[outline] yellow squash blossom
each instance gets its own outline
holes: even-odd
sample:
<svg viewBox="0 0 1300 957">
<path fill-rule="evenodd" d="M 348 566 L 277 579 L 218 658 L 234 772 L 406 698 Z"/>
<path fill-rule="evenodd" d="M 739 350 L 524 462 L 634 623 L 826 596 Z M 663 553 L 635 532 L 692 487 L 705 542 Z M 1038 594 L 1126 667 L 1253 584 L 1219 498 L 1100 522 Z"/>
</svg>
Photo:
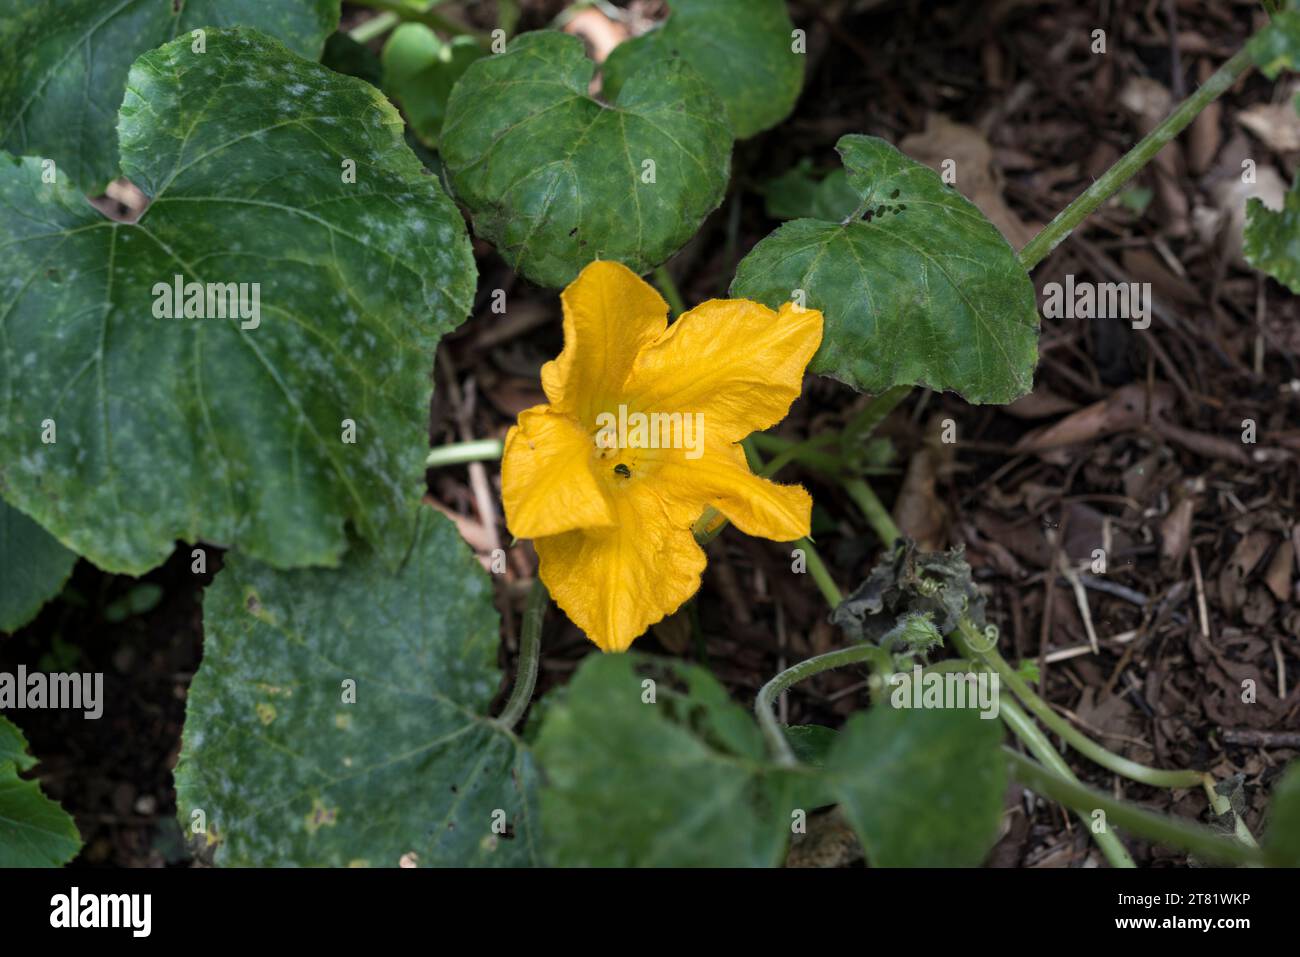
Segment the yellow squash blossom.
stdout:
<svg viewBox="0 0 1300 957">
<path fill-rule="evenodd" d="M 523 411 L 506 438 L 502 467 L 503 500 L 508 527 L 517 538 L 534 538 L 543 582 L 560 607 L 604 651 L 623 651 L 651 625 L 677 609 L 698 589 L 706 560 L 691 531 L 706 507 L 713 506 L 745 533 L 784 542 L 808 535 L 812 500 L 803 487 L 778 485 L 751 473 L 739 441 L 782 420 L 800 391 L 804 369 L 822 341 L 821 312 L 788 304 L 778 312 L 748 300 L 709 300 L 668 325 L 668 305 L 654 289 L 622 264 L 600 260 L 588 266 L 562 294 L 564 349 L 542 368 L 542 384 L 549 403 Z M 625 429 L 625 422 L 644 423 L 655 412 L 660 429 Z"/>
</svg>

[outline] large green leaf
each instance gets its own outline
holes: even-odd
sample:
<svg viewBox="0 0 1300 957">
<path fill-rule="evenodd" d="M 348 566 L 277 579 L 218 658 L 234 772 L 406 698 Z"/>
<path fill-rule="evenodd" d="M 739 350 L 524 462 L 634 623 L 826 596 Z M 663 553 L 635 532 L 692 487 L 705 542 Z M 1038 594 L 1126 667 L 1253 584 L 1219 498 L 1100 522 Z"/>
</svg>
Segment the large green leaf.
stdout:
<svg viewBox="0 0 1300 957">
<path fill-rule="evenodd" d="M 37 782 L 20 779 L 17 773 L 30 769 L 36 762 L 28 754 L 25 740 L 20 730 L 0 715 L 0 868 L 57 867 L 72 859 L 81 847 L 80 836 L 74 821 L 60 806 L 42 793 Z"/>
<path fill-rule="evenodd" d="M 594 866 L 770 866 L 779 863 L 791 831 L 791 773 L 775 769 L 766 760 L 763 740 L 750 714 L 727 698 L 725 690 L 701 668 L 633 655 L 589 655 L 558 702 L 549 708 L 535 749 L 546 775 L 540 801 L 546 846 L 555 864 Z"/>
<path fill-rule="evenodd" d="M 1007 779 L 1005 762 L 1000 758 L 1001 724 L 995 720 L 985 720 L 973 709 L 902 710 L 883 704 L 853 716 L 831 749 L 826 766 L 830 787 L 865 847 L 870 864 L 877 867 L 906 866 L 977 866 L 994 843 Z"/>
<path fill-rule="evenodd" d="M 414 132 L 425 144 L 436 148 L 446 113 L 448 99 L 455 84 L 472 63 L 486 55 L 488 51 L 475 39 L 463 36 L 444 41 L 428 27 L 419 23 L 404 23 L 393 32 L 383 49 L 384 86 L 400 103 Z"/>
<path fill-rule="evenodd" d="M 349 552 L 341 568 L 280 571 L 233 554 L 204 596 L 204 659 L 192 685 L 176 783 L 181 824 L 189 834 L 204 817 L 209 841 L 219 842 L 216 863 L 236 865 L 397 865 L 403 857 L 420 865 L 521 865 L 537 861 L 532 763 L 518 738 L 486 717 L 502 679 L 497 667 L 498 625 L 490 581 L 447 519 L 423 507 L 418 513 L 408 558 L 396 574 L 364 546 Z M 355 682 L 355 703 L 344 703 L 349 681 Z"/>
<path fill-rule="evenodd" d="M 1300 293 L 1300 176 L 1285 197 L 1283 209 L 1276 211 L 1268 209 L 1260 199 L 1252 198 L 1248 203 L 1244 239 L 1244 256 L 1251 265 L 1271 276 L 1294 292 Z M 1251 41 L 1250 50 L 1263 72 L 1273 79 L 1283 72 L 1300 69 L 1300 5 L 1292 1 L 1291 8 L 1274 15 L 1272 24 Z M 1296 108 L 1300 111 L 1300 96 L 1296 100 Z"/>
<path fill-rule="evenodd" d="M 175 37 L 189 38 L 193 29 L 242 25 L 258 28 L 283 40 L 296 53 L 314 59 L 320 56 L 326 37 L 338 26 L 340 0 L 45 0 L 0 0 L 0 147 L 11 152 L 54 159 L 75 185 L 94 193 L 119 172 L 115 123 L 133 61 L 140 55 Z"/>
<path fill-rule="evenodd" d="M 896 385 L 913 384 L 959 392 L 972 403 L 1007 403 L 1030 390 L 1037 353 L 1038 317 L 1033 286 L 1005 239 L 977 208 L 930 170 L 876 137 L 844 136 L 837 145 L 852 187 L 862 199 L 856 215 L 841 223 L 808 218 L 789 222 L 761 241 L 741 263 L 732 286 L 733 295 L 759 300 L 773 307 L 792 300 L 825 313 L 824 339 L 809 368 L 863 391 L 878 393 Z"/>
<path fill-rule="evenodd" d="M 600 102 L 587 93 L 595 68 L 577 37 L 543 30 L 518 36 L 503 53 L 471 64 L 451 94 L 440 145 L 454 191 L 472 213 L 476 233 L 494 243 L 505 259 L 536 282 L 553 287 L 564 286 L 592 259 L 617 259 L 640 273 L 663 262 L 694 235 L 706 215 L 720 203 L 729 173 L 731 137 L 723 106 L 701 78 L 681 60 L 663 60 L 647 66 L 630 78 L 611 105 Z"/>
<path fill-rule="evenodd" d="M 613 99 L 636 72 L 665 58 L 680 57 L 690 64 L 724 100 L 736 138 L 745 139 L 782 121 L 792 110 L 802 87 L 806 55 L 795 51 L 793 28 L 784 0 L 669 0 L 671 15 L 662 26 L 616 47 L 603 66 L 604 93 Z"/>
<path fill-rule="evenodd" d="M 66 548 L 30 518 L 0 499 L 0 632 L 13 632 L 36 616 L 43 604 L 59 592 L 70 575 L 77 559 L 76 554 Z"/>
<path fill-rule="evenodd" d="M 153 200 L 138 225 L 106 221 L 62 178 L 45 184 L 38 160 L 0 162 L 0 485 L 6 497 L 74 549 L 107 570 L 139 574 L 163 560 L 177 539 L 234 545 L 277 567 L 336 563 L 347 546 L 347 520 L 369 541 L 391 540 L 384 528 L 402 524 L 421 492 L 432 357 L 439 335 L 463 321 L 473 297 L 475 269 L 463 219 L 404 143 L 400 116 L 374 88 L 300 58 L 256 31 L 211 31 L 203 55 L 182 39 L 143 56 L 133 68 L 119 126 L 125 171 Z M 200 283 L 260 283 L 261 321 L 155 318 L 154 286 L 178 276 Z M 355 183 L 345 182 L 346 162 L 356 161 Z M 45 421 L 58 427 L 50 444 Z"/>
</svg>

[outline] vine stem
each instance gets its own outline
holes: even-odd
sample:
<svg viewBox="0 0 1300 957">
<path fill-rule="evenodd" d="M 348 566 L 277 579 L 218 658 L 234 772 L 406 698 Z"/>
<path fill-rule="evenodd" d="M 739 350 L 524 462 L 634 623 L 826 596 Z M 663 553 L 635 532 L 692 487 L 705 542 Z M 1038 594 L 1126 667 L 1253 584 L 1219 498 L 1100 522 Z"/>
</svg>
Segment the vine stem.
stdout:
<svg viewBox="0 0 1300 957">
<path fill-rule="evenodd" d="M 1004 722 L 1042 764 L 1063 778 L 1079 784 L 1077 778 L 1063 759 L 1033 721 L 1008 697 L 999 695 L 999 712 Z M 1137 867 L 1132 858 L 1116 834 L 1107 826 L 1100 832 L 1093 831 L 1091 817 L 1076 808 L 1076 813 L 1083 824 L 1090 832 L 1112 867 L 1128 869 Z"/>
<path fill-rule="evenodd" d="M 440 32 L 453 36 L 468 36 L 486 47 L 489 39 L 487 35 L 434 10 L 435 0 L 427 0 L 422 7 L 413 4 L 408 0 L 353 0 L 357 5 L 371 8 L 380 12 L 376 16 L 360 24 L 348 34 L 355 42 L 364 43 L 381 36 L 404 21 L 418 22 Z"/>
<path fill-rule="evenodd" d="M 858 507 L 867 521 L 883 544 L 888 548 L 892 548 L 895 542 L 903 536 L 887 510 L 872 488 L 863 479 L 849 479 L 842 483 L 846 492 Z"/>
<path fill-rule="evenodd" d="M 1097 764 L 1132 780 L 1155 787 L 1176 788 L 1195 788 L 1201 786 L 1206 776 L 1204 772 L 1193 770 L 1160 770 L 1132 761 L 1106 749 L 1081 733 L 1053 710 L 1002 657 L 967 617 L 963 616 L 953 637 L 954 643 L 963 654 L 986 665 L 998 674 L 1030 711 L 1050 729 L 1083 755 Z"/>
<path fill-rule="evenodd" d="M 549 598 L 548 592 L 540 577 L 535 579 L 529 592 L 521 629 L 521 638 L 515 683 L 510 696 L 496 722 L 510 730 L 519 722 L 532 698 L 538 676 L 542 627 Z"/>
<path fill-rule="evenodd" d="M 760 689 L 755 701 L 754 710 L 767 744 L 777 763 L 788 768 L 800 764 L 775 714 L 774 704 L 779 695 L 793 685 L 822 672 L 846 665 L 874 660 L 878 664 L 887 663 L 888 653 L 874 645 L 864 643 L 807 659 L 777 674 Z"/>
<path fill-rule="evenodd" d="M 1199 88 L 1172 111 L 1166 118 L 1062 211 L 1040 232 L 1027 243 L 1019 254 L 1020 265 L 1028 272 L 1038 264 L 1086 218 L 1114 194 L 1138 172 L 1207 106 L 1230 88 L 1254 63 L 1248 48 L 1242 48 Z"/>
<path fill-rule="evenodd" d="M 653 272 L 653 276 L 669 305 L 674 319 L 687 311 L 684 301 L 674 280 L 666 265 L 659 265 Z"/>
<path fill-rule="evenodd" d="M 503 453 L 503 441 L 499 439 L 483 439 L 449 444 L 433 449 L 426 458 L 426 468 L 435 468 L 481 461 L 489 461 L 499 459 Z"/>
<path fill-rule="evenodd" d="M 908 384 L 893 387 L 873 397 L 862 410 L 857 413 L 844 427 L 843 434 L 848 439 L 865 439 L 870 437 L 882 421 L 912 392 L 913 386 Z"/>
<path fill-rule="evenodd" d="M 1207 828 L 1153 813 L 1063 777 L 1014 751 L 1004 748 L 1004 753 L 1014 777 L 1030 788 L 1082 814 L 1088 814 L 1097 809 L 1103 810 L 1109 821 L 1154 842 L 1189 851 L 1203 858 L 1235 865 L 1260 865 L 1266 862 L 1258 848 L 1250 847 L 1236 840 L 1222 837 Z"/>
</svg>

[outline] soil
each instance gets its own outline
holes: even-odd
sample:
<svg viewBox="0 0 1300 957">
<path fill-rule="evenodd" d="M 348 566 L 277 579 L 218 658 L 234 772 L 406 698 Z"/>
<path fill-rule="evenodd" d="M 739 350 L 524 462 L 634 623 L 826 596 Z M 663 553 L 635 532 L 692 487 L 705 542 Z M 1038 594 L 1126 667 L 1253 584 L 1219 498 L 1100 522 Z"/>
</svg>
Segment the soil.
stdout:
<svg viewBox="0 0 1300 957">
<path fill-rule="evenodd" d="M 895 458 L 871 483 L 906 533 L 930 549 L 964 545 L 1009 659 L 1035 659 L 1045 696 L 1059 712 L 1121 755 L 1163 767 L 1205 767 L 1220 777 L 1241 774 L 1246 822 L 1258 834 L 1268 791 L 1284 764 L 1300 754 L 1300 516 L 1296 457 L 1300 450 L 1300 304 L 1239 260 L 1238 184 L 1245 159 L 1289 183 L 1300 145 L 1264 108 L 1290 100 L 1284 87 L 1251 73 L 1033 273 L 1039 293 L 1052 281 L 1151 282 L 1155 297 L 1150 329 L 1083 318 L 1044 320 L 1035 392 L 1011 407 L 972 407 L 955 396 L 915 391 L 882 426 Z M 809 77 L 797 111 L 779 127 L 737 146 L 730 196 L 670 267 L 688 304 L 724 294 L 741 256 L 773 228 L 759 189 L 806 157 L 825 171 L 835 168 L 834 142 L 846 132 L 878 134 L 925 161 L 954 156 L 976 175 L 958 182 L 1018 246 L 1130 147 L 1146 128 L 1236 50 L 1262 15 L 1256 1 L 1159 0 L 924 2 L 917 0 L 791 0 L 792 16 L 808 34 Z M 0 671 L 58 661 L 58 670 L 103 671 L 114 710 L 98 722 L 51 712 L 11 714 L 30 739 L 43 788 L 75 815 L 86 845 L 75 866 L 187 866 L 172 787 L 188 684 L 202 656 L 201 594 L 221 560 L 210 548 L 208 574 L 194 576 L 188 544 L 143 580 L 162 589 L 154 607 L 119 620 L 118 603 L 142 582 L 79 564 L 65 593 L 24 630 L 0 641 Z M 841 642 L 810 579 L 789 573 L 789 549 L 728 530 L 711 544 L 703 589 L 688 608 L 638 641 L 637 649 L 703 662 L 745 704 L 777 669 Z M 558 296 L 517 279 L 489 247 L 479 242 L 480 300 L 471 319 L 441 346 L 430 428 L 433 444 L 503 435 L 519 410 L 542 401 L 536 370 L 561 347 Z M 1060 807 L 1015 791 L 991 867 L 1074 867 L 1104 863 L 1082 827 Z M 881 548 L 839 488 L 790 465 L 779 477 L 808 486 L 817 504 L 814 535 L 835 579 L 846 591 L 867 575 Z M 510 542 L 499 514 L 480 515 L 473 484 L 485 481 L 499 507 L 495 467 L 444 468 L 428 474 L 430 498 L 457 517 L 468 540 L 486 555 L 494 541 Z M 826 673 L 788 693 L 784 720 L 836 726 L 867 703 L 863 672 Z M 841 384 L 812 377 L 779 434 L 799 438 L 841 425 L 865 400 Z M 1206 796 L 1136 786 L 1066 752 L 1083 781 L 1157 808 L 1204 820 Z M 565 681 L 593 645 L 554 608 L 547 619 L 539 694 Z M 537 560 L 524 542 L 514 547 L 498 600 L 505 619 L 502 667 L 510 675 L 523 592 Z M 861 857 L 830 814 L 816 828 L 819 851 L 797 863 L 851 864 Z M 1132 841 L 1138 864 L 1184 866 L 1184 855 Z M 546 25 L 563 3 L 523 0 L 523 29 Z M 451 3 L 478 25 L 492 26 L 491 3 Z M 505 288 L 511 306 L 505 319 L 490 310 L 491 290 Z M 661 2 L 631 2 L 639 17 L 662 16 Z M 1096 29 L 1105 30 L 1106 53 L 1092 53 Z M 349 8 L 345 25 L 371 15 Z"/>
</svg>

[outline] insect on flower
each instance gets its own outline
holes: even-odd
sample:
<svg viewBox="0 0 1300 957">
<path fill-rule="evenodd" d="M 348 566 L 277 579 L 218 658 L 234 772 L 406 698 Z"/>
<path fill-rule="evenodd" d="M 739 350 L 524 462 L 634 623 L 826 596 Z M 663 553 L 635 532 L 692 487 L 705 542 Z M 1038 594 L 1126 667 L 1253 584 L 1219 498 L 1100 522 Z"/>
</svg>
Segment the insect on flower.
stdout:
<svg viewBox="0 0 1300 957">
<path fill-rule="evenodd" d="M 678 608 L 697 590 L 706 562 L 691 527 L 710 505 L 747 534 L 788 542 L 808 535 L 812 500 L 802 487 L 778 485 L 751 473 L 738 442 L 782 420 L 799 392 L 805 368 L 822 340 L 822 313 L 788 303 L 777 312 L 749 300 L 710 300 L 668 324 L 668 305 L 653 288 L 620 263 L 597 261 L 587 266 L 562 295 L 565 345 L 559 356 L 542 368 L 542 382 L 549 404 L 525 410 L 507 436 L 502 467 L 503 498 L 508 526 L 515 537 L 535 539 L 541 578 L 561 608 L 604 651 L 623 651 L 652 624 Z"/>
</svg>

